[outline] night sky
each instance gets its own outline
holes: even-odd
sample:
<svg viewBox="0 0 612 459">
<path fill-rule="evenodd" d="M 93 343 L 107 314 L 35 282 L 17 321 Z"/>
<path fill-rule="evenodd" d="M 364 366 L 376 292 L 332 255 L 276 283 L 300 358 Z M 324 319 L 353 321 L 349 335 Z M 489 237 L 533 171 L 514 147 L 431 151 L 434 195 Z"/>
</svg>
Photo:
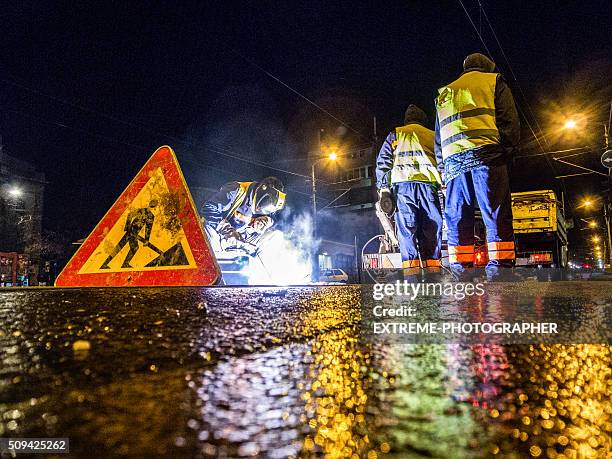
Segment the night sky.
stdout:
<svg viewBox="0 0 612 459">
<path fill-rule="evenodd" d="M 7 153 L 37 164 L 47 177 L 44 225 L 46 229 L 67 231 L 71 237 L 85 237 L 157 146 L 168 143 L 176 150 L 190 186 L 217 187 L 228 180 L 260 178 L 273 173 L 290 182 L 293 190 L 307 192 L 306 180 L 230 158 L 227 154 L 268 163 L 280 168 L 308 173 L 303 159 L 321 127 L 350 146 L 364 145 L 373 140 L 373 116 L 377 116 L 379 138 L 401 121 L 406 104 L 415 103 L 424 108 L 432 120 L 436 88 L 458 77 L 464 57 L 471 52 L 486 52 L 459 2 L 349 2 L 327 1 L 289 2 L 53 2 L 41 1 L 4 2 L 0 76 L 0 132 Z M 475 0 L 462 0 L 512 89 L 521 111 L 525 113 L 535 131 L 543 130 L 542 149 L 549 150 L 594 145 L 589 153 L 572 159 L 599 171 L 603 128 L 597 122 L 607 121 L 611 94 L 610 3 L 602 1 L 548 2 L 481 1 L 483 13 Z M 553 169 L 543 156 L 516 159 L 512 181 L 513 191 L 550 187 L 569 194 L 568 206 L 577 206 L 582 195 L 601 191 L 601 175 L 555 181 L 554 175 L 580 172 L 565 166 Z M 586 116 L 579 136 L 559 135 L 559 125 L 574 111 Z M 523 156 L 543 152 L 523 119 Z M 267 71 L 350 127 L 346 127 L 271 77 Z M 487 16 L 515 75 L 516 81 L 487 23 Z M 304 202 L 305 196 L 294 192 L 294 203 Z"/>
</svg>

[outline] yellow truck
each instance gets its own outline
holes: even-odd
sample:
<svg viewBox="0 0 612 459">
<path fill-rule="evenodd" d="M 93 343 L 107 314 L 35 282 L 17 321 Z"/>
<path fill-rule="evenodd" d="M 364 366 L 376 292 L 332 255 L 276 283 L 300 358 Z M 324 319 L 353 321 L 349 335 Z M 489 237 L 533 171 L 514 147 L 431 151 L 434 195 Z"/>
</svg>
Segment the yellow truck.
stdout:
<svg viewBox="0 0 612 459">
<path fill-rule="evenodd" d="M 568 243 L 567 232 L 568 226 L 564 216 L 563 207 L 552 190 L 538 190 L 534 191 L 512 193 L 513 226 L 515 235 L 516 249 L 516 266 L 543 266 L 561 268 L 566 268 L 568 261 Z"/>
</svg>

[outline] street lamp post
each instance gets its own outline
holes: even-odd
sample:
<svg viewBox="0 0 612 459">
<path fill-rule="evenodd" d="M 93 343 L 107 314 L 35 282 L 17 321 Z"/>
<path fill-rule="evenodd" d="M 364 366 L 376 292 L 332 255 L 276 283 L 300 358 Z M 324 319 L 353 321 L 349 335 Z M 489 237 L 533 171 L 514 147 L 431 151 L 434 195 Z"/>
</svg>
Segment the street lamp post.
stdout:
<svg viewBox="0 0 612 459">
<path fill-rule="evenodd" d="M 612 238 L 610 224 L 610 202 L 606 200 L 603 205 L 604 217 L 604 221 L 606 228 L 606 232 L 604 242 L 604 264 L 612 264 Z M 593 201 L 591 199 L 587 198 L 582 204 L 585 208 L 589 208 L 593 205 Z M 599 236 L 595 236 L 591 239 L 594 243 L 598 243 L 600 240 Z M 592 224 L 593 222 L 589 223 L 590 228 L 595 228 L 597 224 Z"/>
<path fill-rule="evenodd" d="M 605 199 L 603 206 L 604 214 L 604 222 L 606 227 L 607 239 L 604 243 L 604 267 L 607 262 L 612 268 L 612 247 L 611 220 L 612 201 L 611 197 L 612 191 L 612 167 L 609 167 L 604 160 L 609 161 L 612 155 L 610 155 L 609 130 L 609 124 L 602 123 L 604 130 L 604 136 L 605 152 L 602 158 L 602 164 L 609 169 L 607 174 L 606 174 L 566 161 L 560 158 L 553 158 L 553 159 L 568 165 L 576 167 L 580 169 L 585 170 L 589 173 L 593 173 L 607 177 L 609 186 L 608 195 Z M 568 119 L 562 127 L 566 130 L 574 130 L 579 126 L 575 119 Z M 583 204 L 586 207 L 590 207 L 592 203 L 588 198 Z M 612 102 L 610 105 L 610 119 L 612 119 Z M 597 225 L 588 225 L 594 227 Z"/>
<path fill-rule="evenodd" d="M 312 186 L 311 197 L 312 208 L 313 222 L 313 239 L 316 239 L 317 227 L 317 213 L 316 190 L 316 184 L 315 165 L 321 160 L 317 160 L 312 163 L 311 170 L 311 182 Z"/>
<path fill-rule="evenodd" d="M 609 199 L 604 205 L 604 219 L 606 224 L 607 234 L 607 254 L 608 264 L 612 265 L 612 241 L 610 223 L 610 204 Z"/>
<path fill-rule="evenodd" d="M 312 184 L 311 192 L 312 214 L 312 225 L 313 241 L 316 241 L 318 233 L 317 229 L 317 219 L 316 180 L 315 166 L 320 162 L 327 159 L 327 160 L 334 161 L 338 158 L 338 154 L 333 151 L 326 156 L 320 158 L 314 161 L 311 166 L 311 186 Z M 313 256 L 313 273 L 315 277 L 318 275 L 318 262 L 316 252 Z"/>
<path fill-rule="evenodd" d="M 311 193 L 312 211 L 313 215 L 313 232 L 315 239 L 317 234 L 317 218 L 316 220 L 317 212 L 316 189 L 316 182 L 315 165 L 324 160 L 336 161 L 338 157 L 337 153 L 331 151 L 327 156 L 319 158 L 312 163 L 311 168 L 311 182 L 312 186 Z"/>
</svg>

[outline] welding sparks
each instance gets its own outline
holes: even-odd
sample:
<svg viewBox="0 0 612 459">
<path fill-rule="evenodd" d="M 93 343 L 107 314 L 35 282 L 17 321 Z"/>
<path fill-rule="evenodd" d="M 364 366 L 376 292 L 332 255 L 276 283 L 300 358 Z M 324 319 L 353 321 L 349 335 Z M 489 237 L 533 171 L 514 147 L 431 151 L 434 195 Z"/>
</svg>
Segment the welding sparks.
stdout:
<svg viewBox="0 0 612 459">
<path fill-rule="evenodd" d="M 275 230 L 270 233 L 262 244 L 259 254 L 250 260 L 246 272 L 249 285 L 287 285 L 306 284 L 310 282 L 311 268 L 308 251 L 302 249 L 298 243 L 294 242 L 281 231 Z"/>
</svg>

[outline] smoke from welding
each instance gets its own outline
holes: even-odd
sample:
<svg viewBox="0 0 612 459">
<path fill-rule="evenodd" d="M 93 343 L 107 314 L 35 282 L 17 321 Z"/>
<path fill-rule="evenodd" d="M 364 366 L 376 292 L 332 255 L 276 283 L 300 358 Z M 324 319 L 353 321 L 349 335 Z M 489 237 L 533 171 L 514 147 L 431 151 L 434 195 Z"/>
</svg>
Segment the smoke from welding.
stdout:
<svg viewBox="0 0 612 459">
<path fill-rule="evenodd" d="M 317 251 L 318 242 L 312 238 L 312 220 L 309 213 L 298 213 L 287 207 L 281 214 L 272 231 L 262 244 L 261 249 L 257 257 L 251 260 L 247 269 L 247 275 L 250 285 L 287 285 L 306 284 L 310 282 L 311 274 L 311 255 Z"/>
</svg>

